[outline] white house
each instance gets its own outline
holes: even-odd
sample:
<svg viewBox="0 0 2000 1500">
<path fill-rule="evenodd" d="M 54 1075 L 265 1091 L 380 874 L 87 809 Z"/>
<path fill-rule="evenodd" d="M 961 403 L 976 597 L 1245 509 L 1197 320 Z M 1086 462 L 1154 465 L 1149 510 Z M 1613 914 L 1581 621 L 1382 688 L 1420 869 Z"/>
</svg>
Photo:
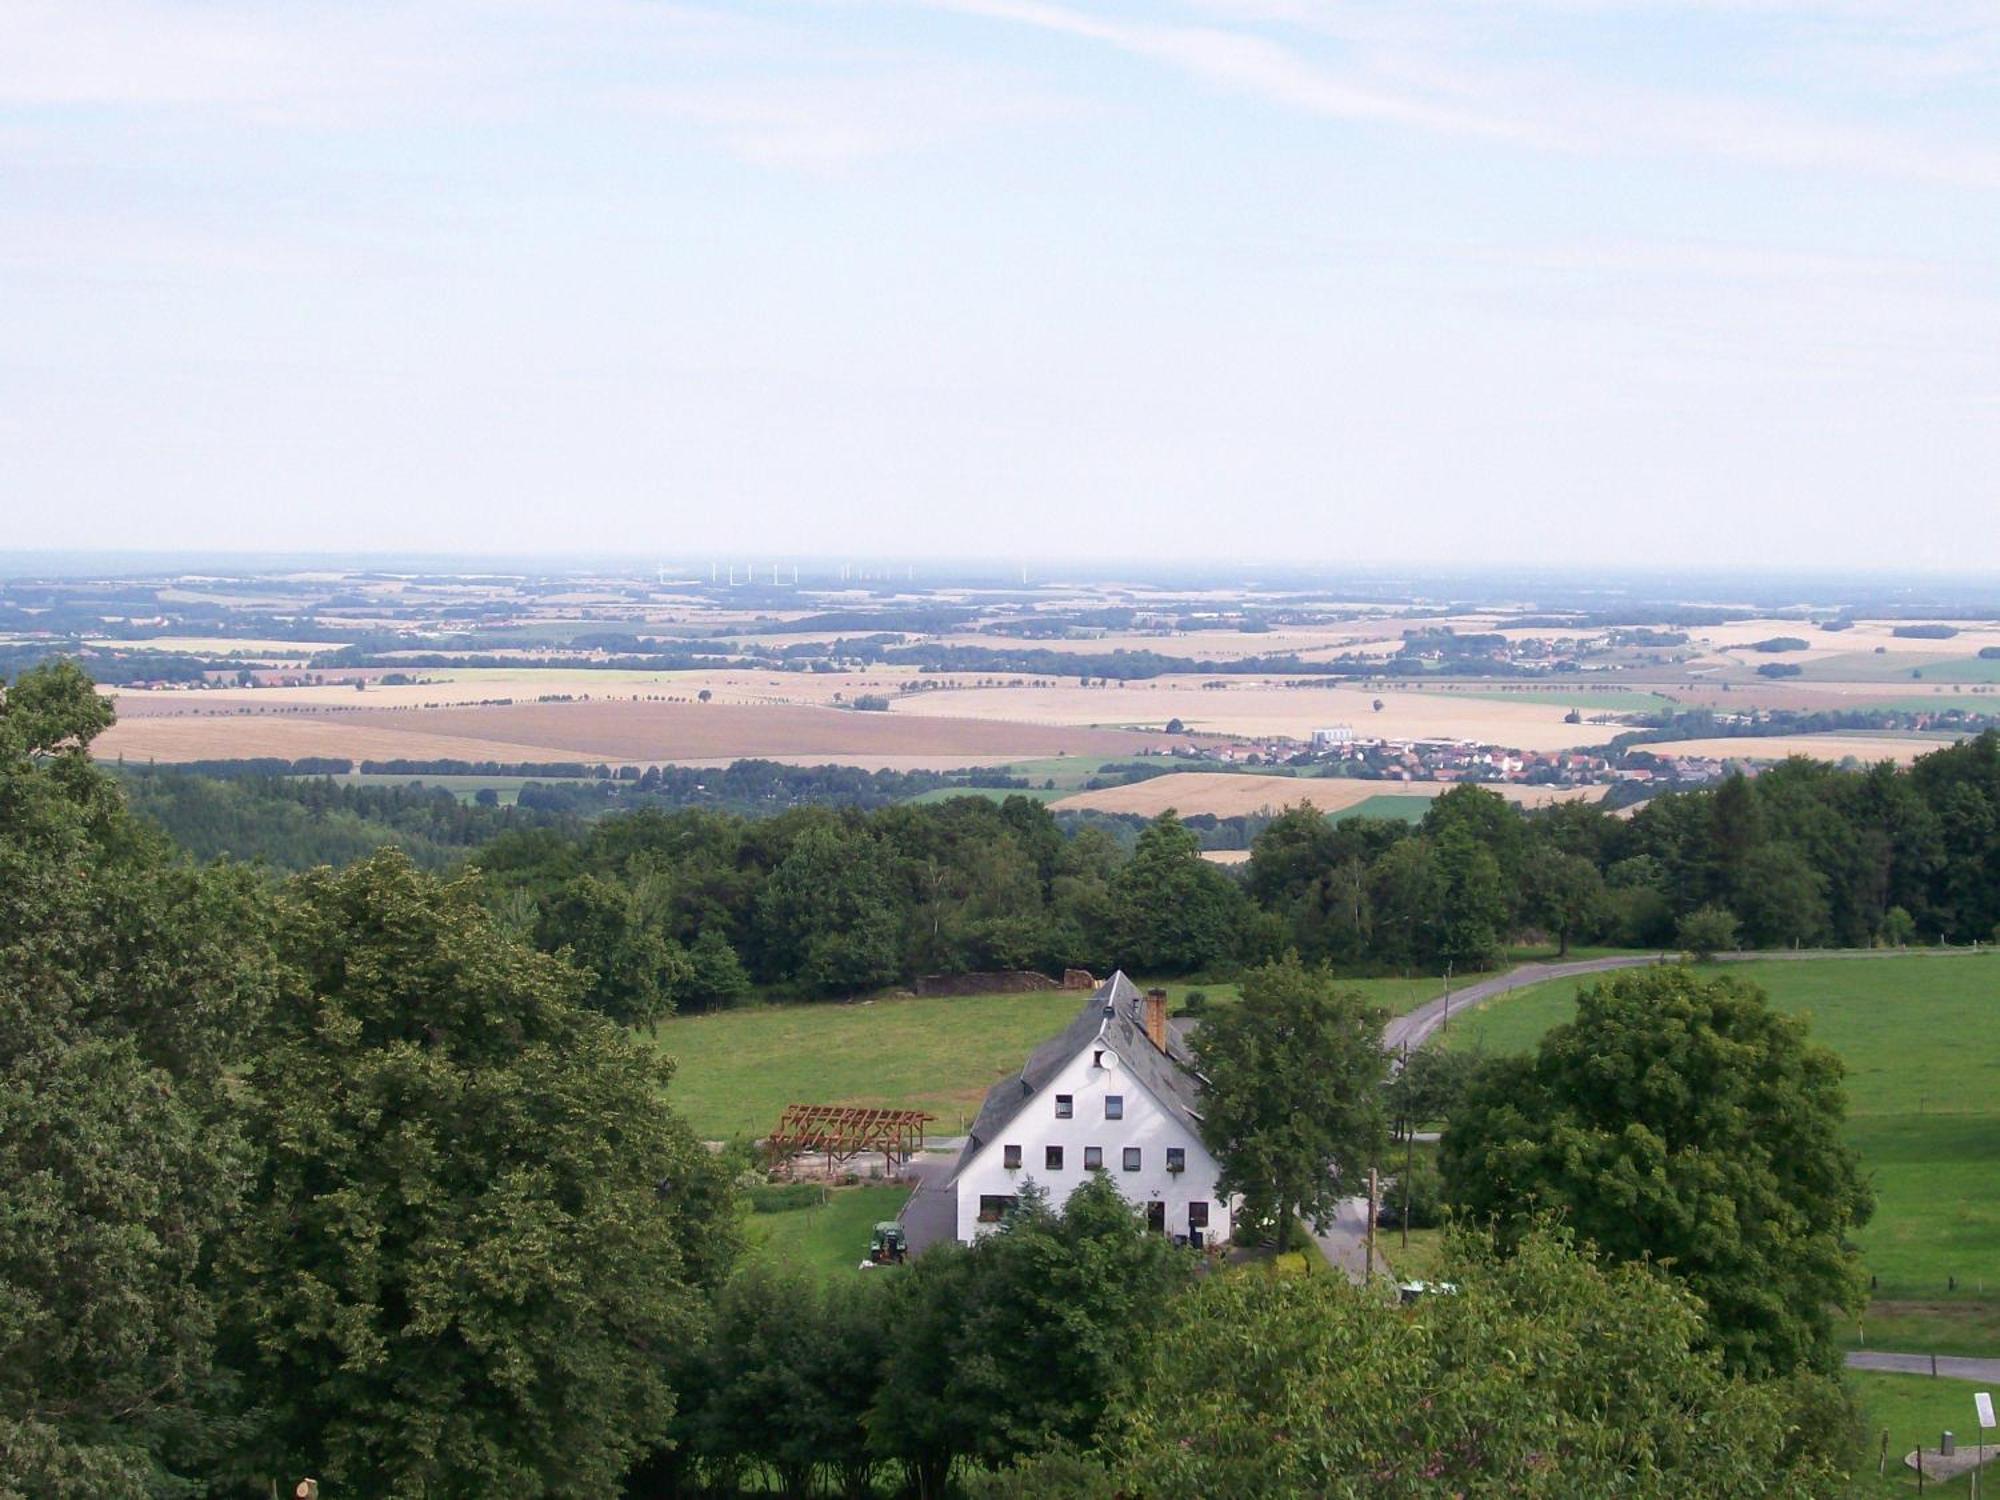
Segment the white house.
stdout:
<svg viewBox="0 0 2000 1500">
<path fill-rule="evenodd" d="M 1234 1204 L 1217 1193 L 1219 1166 L 1201 1142 L 1199 1127 L 1201 1086 L 1185 1046 L 1168 1025 L 1164 992 L 1143 995 L 1121 971 L 1099 986 L 1069 1027 L 1035 1051 L 1019 1074 L 994 1085 L 981 1107 L 950 1182 L 956 1192 L 957 1238 L 965 1243 L 1001 1220 L 1030 1181 L 1040 1186 L 1057 1208 L 1092 1172 L 1105 1172 L 1129 1201 L 1144 1208 L 1152 1228 L 1205 1245 L 1230 1238 Z"/>
</svg>

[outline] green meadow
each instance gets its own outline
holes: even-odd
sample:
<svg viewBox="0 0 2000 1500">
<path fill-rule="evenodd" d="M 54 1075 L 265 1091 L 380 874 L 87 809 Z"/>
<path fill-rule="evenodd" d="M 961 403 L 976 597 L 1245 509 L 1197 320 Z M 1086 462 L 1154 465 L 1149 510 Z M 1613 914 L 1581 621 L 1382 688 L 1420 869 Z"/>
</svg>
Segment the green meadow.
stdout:
<svg viewBox="0 0 2000 1500">
<path fill-rule="evenodd" d="M 1860 1398 L 1864 1415 L 1867 1461 L 1848 1493 L 1849 1500 L 1918 1493 L 1916 1475 L 1902 1460 L 1917 1447 L 1936 1449 L 1943 1431 L 1952 1429 L 1961 1445 L 1977 1446 L 1979 1433 L 1973 1400 L 1973 1392 L 1985 1388 L 1977 1383 L 1915 1375 L 1852 1371 L 1849 1377 Z M 1928 1480 L 1923 1493 L 1950 1497 L 1970 1494 L 1970 1478 L 1964 1476 L 1944 1484 Z M 1996 1481 L 1991 1463 L 1982 1479 L 1989 1486 Z M 1879 1478 L 1875 1472 L 1879 1461 L 1884 1472 Z"/>
<path fill-rule="evenodd" d="M 1876 1217 L 1855 1235 L 1875 1285 L 1874 1304 L 1849 1339 L 1871 1345 L 1981 1354 L 2000 1347 L 2000 1116 L 2000 954 L 1912 954 L 1874 958 L 1730 963 L 1712 968 L 1760 985 L 1779 1009 L 1808 1016 L 1813 1039 L 1837 1052 L 1848 1068 L 1849 1134 L 1871 1176 L 1877 1198 Z M 1575 993 L 1597 976 L 1532 986 L 1455 1019 L 1446 1046 L 1496 1053 L 1528 1051 L 1548 1028 L 1571 1017 Z"/>
<path fill-rule="evenodd" d="M 963 1133 L 990 1084 L 1018 1070 L 1034 1047 L 1066 1026 L 1085 1002 L 1080 992 L 1049 991 L 1036 993 L 746 1006 L 727 1011 L 674 1018 L 637 1038 L 677 1061 L 677 1075 L 668 1093 L 679 1110 L 705 1139 L 754 1138 L 770 1131 L 784 1106 L 793 1102 L 924 1109 L 939 1117 L 931 1132 L 945 1137 Z M 1436 977 L 1342 980 L 1391 1013 L 1402 1013 L 1439 993 Z M 1236 1001 L 1236 985 L 1176 982 L 1164 985 L 1176 1010 L 1195 989 L 1219 1006 Z"/>
<path fill-rule="evenodd" d="M 867 1253 L 874 1223 L 896 1218 L 910 1193 L 902 1186 L 874 1184 L 832 1190 L 823 1204 L 768 1213 L 751 1213 L 746 1221 L 749 1258 L 827 1278 L 855 1271 Z"/>
</svg>

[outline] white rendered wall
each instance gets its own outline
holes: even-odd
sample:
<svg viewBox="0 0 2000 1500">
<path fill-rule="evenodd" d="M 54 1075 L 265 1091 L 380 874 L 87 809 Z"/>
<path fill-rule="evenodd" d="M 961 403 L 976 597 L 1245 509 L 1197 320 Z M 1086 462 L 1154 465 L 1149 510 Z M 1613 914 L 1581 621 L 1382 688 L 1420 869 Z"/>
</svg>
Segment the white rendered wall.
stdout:
<svg viewBox="0 0 2000 1500">
<path fill-rule="evenodd" d="M 991 1226 L 978 1224 L 981 1195 L 1019 1196 L 1030 1179 L 1047 1192 L 1051 1206 L 1058 1208 L 1089 1175 L 1082 1163 L 1087 1145 L 1104 1149 L 1104 1173 L 1134 1205 L 1158 1200 L 1166 1205 L 1166 1233 L 1183 1236 L 1189 1232 L 1188 1204 L 1199 1201 L 1209 1204 L 1204 1242 L 1226 1240 L 1231 1234 L 1230 1206 L 1215 1191 L 1220 1168 L 1194 1132 L 1169 1113 L 1122 1063 L 1107 1069 L 1094 1065 L 1095 1042 L 1068 1063 L 1055 1079 L 1028 1100 L 995 1140 L 985 1143 L 957 1179 L 957 1237 L 964 1243 Z M 1166 1150 L 1171 1146 L 1186 1150 L 1186 1170 L 1173 1175 L 1166 1170 Z M 1106 1120 L 1104 1100 L 1107 1094 L 1123 1095 L 1123 1119 Z M 1123 1150 L 1130 1145 L 1142 1150 L 1141 1171 L 1123 1171 Z M 1065 1160 L 1059 1172 L 1045 1168 L 1045 1148 L 1062 1146 Z M 1074 1100 L 1073 1118 L 1056 1118 L 1056 1096 L 1068 1093 Z M 1010 1171 L 1003 1166 L 1006 1145 L 1020 1146 L 1022 1167 Z"/>
</svg>

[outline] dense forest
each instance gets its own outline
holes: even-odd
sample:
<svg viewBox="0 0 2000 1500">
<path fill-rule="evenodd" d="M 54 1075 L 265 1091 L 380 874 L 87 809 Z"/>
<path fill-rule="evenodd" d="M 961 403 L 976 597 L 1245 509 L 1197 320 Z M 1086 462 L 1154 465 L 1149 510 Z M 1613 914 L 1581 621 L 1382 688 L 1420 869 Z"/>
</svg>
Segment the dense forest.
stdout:
<svg viewBox="0 0 2000 1500">
<path fill-rule="evenodd" d="M 1799 759 L 1707 789 L 1661 795 L 1626 815 L 1575 802 L 1525 813 L 1488 790 L 1464 785 L 1437 799 L 1421 822 L 1326 818 L 1306 808 L 1252 821 L 1075 818 L 1021 795 L 838 806 L 752 806 L 645 807 L 594 818 L 609 796 L 644 795 L 648 780 L 594 782 L 513 808 L 468 806 L 443 791 L 280 780 L 223 782 L 158 773 L 126 776 L 130 802 L 197 855 L 262 856 L 279 869 L 345 861 L 390 842 L 434 869 L 465 861 L 483 872 L 483 899 L 517 930 L 586 955 L 599 974 L 653 974 L 634 995 L 603 979 L 605 1008 L 629 1018 L 725 1002 L 758 986 L 776 994 L 847 995 L 929 974 L 1009 968 L 1113 967 L 1161 975 L 1221 972 L 1291 950 L 1351 973 L 1480 968 L 1517 936 L 1647 947 L 1681 944 L 1697 918 L 1705 946 L 1792 947 L 1993 940 L 2000 905 L 2000 735 L 1986 734 L 1897 768 L 1850 772 Z M 1252 858 L 1230 872 L 1201 859 L 1203 845 L 1247 837 Z M 825 773 L 745 763 L 743 786 L 762 789 Z M 652 783 L 662 797 L 697 773 L 682 772 Z M 891 773 L 845 772 L 862 788 Z"/>
</svg>

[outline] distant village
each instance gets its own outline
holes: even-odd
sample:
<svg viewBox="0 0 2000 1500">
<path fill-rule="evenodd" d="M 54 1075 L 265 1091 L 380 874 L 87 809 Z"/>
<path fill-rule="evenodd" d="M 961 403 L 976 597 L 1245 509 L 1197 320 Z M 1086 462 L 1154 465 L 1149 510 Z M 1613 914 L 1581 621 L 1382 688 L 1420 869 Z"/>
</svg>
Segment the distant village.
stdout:
<svg viewBox="0 0 2000 1500">
<path fill-rule="evenodd" d="M 1307 743 L 1285 736 L 1256 737 L 1221 745 L 1177 747 L 1157 753 L 1208 764 L 1321 768 L 1319 773 L 1393 782 L 1479 782 L 1561 787 L 1630 784 L 1700 785 L 1723 778 L 1725 761 L 1710 755 L 1675 754 L 1670 743 L 1616 756 L 1587 749 L 1529 751 L 1453 738 L 1361 738 L 1348 725 L 1316 729 Z"/>
</svg>

